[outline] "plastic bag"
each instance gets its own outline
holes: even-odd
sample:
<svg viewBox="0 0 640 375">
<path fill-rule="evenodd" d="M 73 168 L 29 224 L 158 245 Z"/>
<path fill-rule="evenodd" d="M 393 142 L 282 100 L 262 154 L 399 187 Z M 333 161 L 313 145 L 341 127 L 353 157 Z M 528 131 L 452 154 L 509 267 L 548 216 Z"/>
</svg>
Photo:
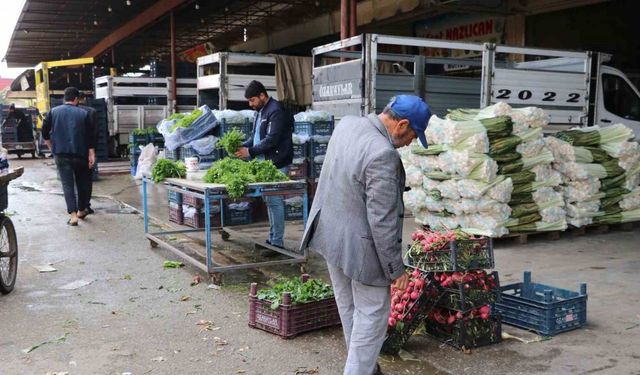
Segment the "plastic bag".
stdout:
<svg viewBox="0 0 640 375">
<path fill-rule="evenodd" d="M 241 201 L 243 202 L 231 203 L 228 205 L 229 209 L 240 211 L 245 211 L 250 209 L 250 202 L 245 201 Z"/>
<path fill-rule="evenodd" d="M 144 173 L 150 176 L 153 165 L 156 161 L 157 157 L 157 151 L 156 147 L 152 144 L 148 144 L 141 148 L 141 153 L 138 159 L 138 165 L 136 170 L 135 179 L 142 179 Z"/>
<path fill-rule="evenodd" d="M 314 163 L 316 163 L 320 164 L 324 163 L 325 155 L 320 155 L 315 157 L 314 158 Z"/>
<path fill-rule="evenodd" d="M 170 129 L 176 122 L 176 120 L 171 120 L 163 119 L 158 123 L 156 127 L 159 133 L 161 134 L 166 138 L 170 133 Z"/>
<path fill-rule="evenodd" d="M 329 136 L 313 135 L 315 136 L 311 136 L 311 138 L 314 142 L 321 143 L 329 143 L 331 136 Z"/>
<path fill-rule="evenodd" d="M 244 114 L 238 111 L 227 109 L 225 110 L 213 110 L 212 112 L 215 117 L 220 121 L 224 120 L 228 124 L 245 124 L 246 118 Z"/>
<path fill-rule="evenodd" d="M 240 110 L 240 112 L 243 117 L 251 122 L 253 122 L 255 119 L 256 115 L 256 111 L 247 109 L 245 110 Z"/>
<path fill-rule="evenodd" d="M 311 111 L 300 112 L 294 115 L 294 120 L 297 122 L 312 122 L 310 123 L 325 121 L 331 121 L 332 117 L 330 113 L 323 111 L 317 111 L 309 110 Z"/>
<path fill-rule="evenodd" d="M 188 218 L 193 219 L 197 213 L 197 209 L 194 207 L 186 205 L 182 205 L 183 214 L 185 218 Z"/>
<path fill-rule="evenodd" d="M 207 105 L 204 105 L 198 108 L 202 111 L 202 115 L 195 120 L 188 128 L 177 128 L 173 133 L 163 134 L 165 141 L 165 146 L 167 149 L 172 151 L 185 144 L 203 137 L 219 124 L 218 123 L 217 119 Z"/>
<path fill-rule="evenodd" d="M 296 196 L 284 200 L 285 205 L 287 205 L 295 207 L 302 207 L 303 205 L 303 198 L 300 196 Z"/>
<path fill-rule="evenodd" d="M 206 137 L 195 140 L 190 142 L 189 145 L 191 147 L 200 155 L 210 155 L 215 151 L 215 147 L 219 139 L 211 135 Z"/>
<path fill-rule="evenodd" d="M 293 144 L 300 145 L 307 143 L 311 138 L 309 135 L 305 134 L 301 134 L 293 133 L 292 136 L 292 140 Z"/>
</svg>

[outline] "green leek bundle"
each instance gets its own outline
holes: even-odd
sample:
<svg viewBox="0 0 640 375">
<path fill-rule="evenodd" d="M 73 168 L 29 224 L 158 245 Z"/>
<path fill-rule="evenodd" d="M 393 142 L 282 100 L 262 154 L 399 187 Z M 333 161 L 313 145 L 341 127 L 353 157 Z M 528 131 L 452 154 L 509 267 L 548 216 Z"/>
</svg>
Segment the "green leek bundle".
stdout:
<svg viewBox="0 0 640 375">
<path fill-rule="evenodd" d="M 567 142 L 574 146 L 597 146 L 602 143 L 621 142 L 633 138 L 633 131 L 622 124 L 617 124 L 607 127 L 595 127 L 580 129 L 569 130 L 555 133 L 554 136 Z"/>
<path fill-rule="evenodd" d="M 553 155 L 548 149 L 544 149 L 541 153 L 529 158 L 523 158 L 519 161 L 512 163 L 506 163 L 499 166 L 498 173 L 501 174 L 512 174 L 531 169 L 532 168 L 537 165 L 544 164 L 548 164 L 554 161 Z"/>
<path fill-rule="evenodd" d="M 598 224 L 611 224 L 631 222 L 638 221 L 640 220 L 640 209 L 635 209 L 637 210 L 625 211 L 618 213 L 607 215 L 601 216 L 593 219 Z"/>
<path fill-rule="evenodd" d="M 538 222 L 521 225 L 515 226 L 508 229 L 512 233 L 524 233 L 533 232 L 556 231 L 564 231 L 567 227 L 566 220 L 559 220 L 555 222 L 546 222 L 538 221 Z"/>
<path fill-rule="evenodd" d="M 440 145 L 429 145 L 429 147 L 425 149 L 423 146 L 415 144 L 416 145 L 412 145 L 411 149 L 411 153 L 422 156 L 430 156 L 437 155 L 443 152 L 447 151 L 447 150 L 444 145 L 438 144 Z"/>
<path fill-rule="evenodd" d="M 560 177 L 556 175 L 555 178 L 548 179 L 543 181 L 536 181 L 528 183 L 522 184 L 515 184 L 514 182 L 513 188 L 512 195 L 517 195 L 525 193 L 531 193 L 543 187 L 550 187 L 557 186 L 561 184 Z"/>
<path fill-rule="evenodd" d="M 535 203 L 530 203 L 517 205 L 512 207 L 511 218 L 520 218 L 532 214 L 540 212 L 545 209 L 551 207 L 562 206 L 564 202 L 560 199 L 556 200 L 551 200 L 545 203 L 539 205 Z"/>
<path fill-rule="evenodd" d="M 521 159 L 521 154 L 517 152 L 513 151 L 514 152 L 509 152 L 497 155 L 491 155 L 492 158 L 499 164 L 507 164 L 511 163 L 516 162 Z"/>
<path fill-rule="evenodd" d="M 520 172 L 511 174 L 506 174 L 505 176 L 511 178 L 514 185 L 518 184 L 522 184 L 534 182 L 536 180 L 536 176 L 534 172 L 528 171 L 524 171 Z"/>
<path fill-rule="evenodd" d="M 537 212 L 532 213 L 518 218 L 512 218 L 507 221 L 505 225 L 505 226 L 511 230 L 511 228 L 520 226 L 532 223 L 543 220 L 542 219 L 541 215 Z"/>
<path fill-rule="evenodd" d="M 465 110 L 452 110 L 446 117 L 451 120 L 460 122 L 456 123 L 455 130 L 460 133 L 454 135 L 454 139 L 457 139 L 461 141 L 472 135 L 484 132 L 486 132 L 488 139 L 507 137 L 510 136 L 513 130 L 511 118 L 507 116 L 500 116 L 485 119 L 475 120 L 462 112 L 460 112 Z"/>
<path fill-rule="evenodd" d="M 508 137 L 500 138 L 490 139 L 490 144 L 489 153 L 491 156 L 498 155 L 506 153 L 514 152 L 517 146 L 521 143 L 527 142 L 541 137 L 542 133 L 542 128 L 533 128 L 535 129 L 530 129 L 518 136 L 513 135 Z"/>
<path fill-rule="evenodd" d="M 599 148 L 594 147 L 590 147 L 574 146 L 574 152 L 575 158 L 577 163 L 601 163 L 613 160 L 605 151 Z"/>
</svg>

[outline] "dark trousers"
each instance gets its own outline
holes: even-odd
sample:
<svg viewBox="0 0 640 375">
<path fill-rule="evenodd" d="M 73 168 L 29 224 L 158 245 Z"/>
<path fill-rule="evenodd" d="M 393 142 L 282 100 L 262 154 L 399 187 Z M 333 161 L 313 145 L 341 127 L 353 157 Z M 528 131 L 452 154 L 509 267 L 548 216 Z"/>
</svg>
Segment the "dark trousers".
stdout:
<svg viewBox="0 0 640 375">
<path fill-rule="evenodd" d="M 85 210 L 90 197 L 88 189 L 87 181 L 90 177 L 87 158 L 68 156 L 62 156 L 56 155 L 55 160 L 62 185 L 68 213 Z"/>
<path fill-rule="evenodd" d="M 92 196 L 93 178 L 93 174 L 94 170 L 96 167 L 94 166 L 93 168 L 88 171 L 86 178 L 87 193 L 86 200 L 85 208 L 89 208 L 91 207 L 91 203 L 90 201 Z"/>
</svg>

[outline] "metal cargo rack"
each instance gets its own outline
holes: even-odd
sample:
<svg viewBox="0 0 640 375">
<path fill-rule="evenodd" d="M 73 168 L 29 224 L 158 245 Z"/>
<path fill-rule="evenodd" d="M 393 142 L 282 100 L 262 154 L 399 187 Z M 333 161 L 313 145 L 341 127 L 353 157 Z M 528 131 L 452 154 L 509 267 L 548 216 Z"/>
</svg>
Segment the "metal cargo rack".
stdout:
<svg viewBox="0 0 640 375">
<path fill-rule="evenodd" d="M 103 98 L 107 103 L 107 107 L 109 126 L 109 132 L 111 136 L 118 136 L 119 144 L 128 144 L 128 134 L 135 129 L 142 129 L 154 126 L 161 120 L 169 116 L 172 110 L 172 104 L 174 100 L 180 104 L 176 107 L 178 111 L 189 111 L 195 108 L 196 96 L 196 79 L 177 79 L 176 98 L 172 98 L 172 78 L 122 77 L 103 76 L 95 79 L 95 95 L 97 99 Z M 146 101 L 146 104 L 141 104 L 140 101 Z"/>
<path fill-rule="evenodd" d="M 143 206 L 145 235 L 149 240 L 152 247 L 160 246 L 169 250 L 200 269 L 212 275 L 221 272 L 243 269 L 284 264 L 303 264 L 307 262 L 308 250 L 304 249 L 300 253 L 259 242 L 239 230 L 232 230 L 225 226 L 224 205 L 222 201 L 228 197 L 225 185 L 205 183 L 201 181 L 171 178 L 164 180 L 167 190 L 181 193 L 183 198 L 190 197 L 202 199 L 203 203 L 205 222 L 204 228 L 198 229 L 188 229 L 153 232 L 149 232 L 149 222 L 147 184 L 151 181 L 148 176 L 143 176 Z M 212 229 L 218 229 L 223 240 L 228 240 L 231 235 L 248 240 L 253 243 L 286 256 L 288 259 L 277 260 L 227 265 L 223 265 L 215 261 L 211 241 Z M 253 198 L 271 195 L 303 195 L 303 220 L 306 225 L 308 206 L 308 199 L 305 181 L 287 181 L 283 182 L 248 184 L 244 198 Z M 166 241 L 162 237 L 168 235 L 205 232 L 205 262 L 196 258 Z M 211 221 L 211 203 L 219 200 L 220 204 L 221 227 L 217 228 L 212 228 Z"/>
<path fill-rule="evenodd" d="M 503 101 L 514 107 L 535 106 L 543 108 L 549 115 L 549 123 L 562 126 L 590 125 L 589 110 L 595 100 L 590 79 L 597 69 L 599 56 L 591 52 L 576 52 L 545 49 L 502 46 L 491 43 L 469 43 L 420 38 L 369 34 L 364 34 L 313 48 L 313 109 L 326 111 L 338 118 L 348 115 L 363 115 L 381 112 L 392 96 L 400 94 L 413 94 L 425 99 L 435 115 L 444 116 L 451 108 L 482 108 Z M 556 60 L 571 59 L 582 64 L 584 69 L 578 72 L 560 71 L 521 62 L 539 59 L 552 63 Z M 390 50 L 406 52 L 402 53 L 386 53 Z"/>
<path fill-rule="evenodd" d="M 264 85 L 269 95 L 277 99 L 275 69 L 276 60 L 272 56 L 256 54 L 221 52 L 197 58 L 197 76 L 198 106 L 205 104 L 214 109 L 249 109 L 244 95 L 245 87 L 253 80 L 258 80 Z"/>
</svg>

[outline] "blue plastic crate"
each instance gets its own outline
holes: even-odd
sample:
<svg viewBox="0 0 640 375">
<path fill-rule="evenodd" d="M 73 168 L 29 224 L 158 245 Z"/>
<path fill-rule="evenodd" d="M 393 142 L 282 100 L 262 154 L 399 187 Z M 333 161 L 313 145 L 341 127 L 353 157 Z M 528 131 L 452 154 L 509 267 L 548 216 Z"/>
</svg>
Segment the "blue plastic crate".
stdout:
<svg viewBox="0 0 640 375">
<path fill-rule="evenodd" d="M 174 203 L 181 205 L 183 201 L 182 197 L 182 193 L 175 191 L 169 190 L 167 191 L 168 201 Z"/>
<path fill-rule="evenodd" d="M 326 155 L 327 150 L 328 146 L 328 143 L 322 143 L 313 141 L 312 143 L 311 141 L 311 157 L 314 158 L 318 156 L 321 156 Z"/>
<path fill-rule="evenodd" d="M 321 171 L 322 167 L 322 163 L 320 163 L 312 162 L 311 164 L 312 166 L 310 170 L 310 177 L 315 178 L 319 178 L 320 176 Z"/>
<path fill-rule="evenodd" d="M 210 154 L 204 155 L 198 154 L 196 150 L 191 147 L 187 145 L 183 145 L 180 149 L 180 158 L 184 161 L 188 157 L 198 157 L 200 166 L 200 169 L 205 169 L 206 166 L 210 166 L 214 162 L 221 159 L 222 150 L 218 149 L 214 149 L 214 151 Z"/>
<path fill-rule="evenodd" d="M 133 144 L 144 145 L 148 143 L 149 143 L 148 135 L 146 134 L 142 134 L 138 135 L 131 133 L 129 135 L 129 143 Z"/>
<path fill-rule="evenodd" d="M 299 134 L 305 134 L 311 136 L 313 129 L 312 131 L 313 124 L 309 122 L 294 122 L 294 133 Z"/>
<path fill-rule="evenodd" d="M 586 324 L 587 314 L 587 287 L 585 283 L 580 284 L 580 292 L 576 292 L 551 286 L 531 282 L 531 273 L 527 271 L 524 274 L 524 282 L 512 284 L 501 287 L 501 300 L 495 304 L 496 310 L 501 313 L 503 323 L 534 331 L 546 336 L 552 336 L 562 332 L 582 327 Z"/>
<path fill-rule="evenodd" d="M 229 208 L 229 204 L 234 202 L 228 202 L 225 206 L 224 215 L 224 225 L 227 226 L 243 225 L 247 225 L 252 223 L 252 209 L 250 204 L 249 209 L 245 210 L 238 210 Z"/>
<path fill-rule="evenodd" d="M 235 123 L 228 123 L 223 119 L 220 124 L 222 135 L 235 129 L 240 131 L 245 134 L 245 138 L 248 138 L 251 134 L 253 128 L 253 124 L 248 118 L 243 124 Z"/>
<path fill-rule="evenodd" d="M 305 144 L 293 144 L 293 158 L 296 159 L 302 159 L 307 157 L 308 155 L 308 143 L 303 143 Z"/>
<path fill-rule="evenodd" d="M 177 148 L 174 150 L 165 149 L 165 157 L 168 159 L 176 161 L 181 159 L 180 156 L 180 148 Z"/>
</svg>

